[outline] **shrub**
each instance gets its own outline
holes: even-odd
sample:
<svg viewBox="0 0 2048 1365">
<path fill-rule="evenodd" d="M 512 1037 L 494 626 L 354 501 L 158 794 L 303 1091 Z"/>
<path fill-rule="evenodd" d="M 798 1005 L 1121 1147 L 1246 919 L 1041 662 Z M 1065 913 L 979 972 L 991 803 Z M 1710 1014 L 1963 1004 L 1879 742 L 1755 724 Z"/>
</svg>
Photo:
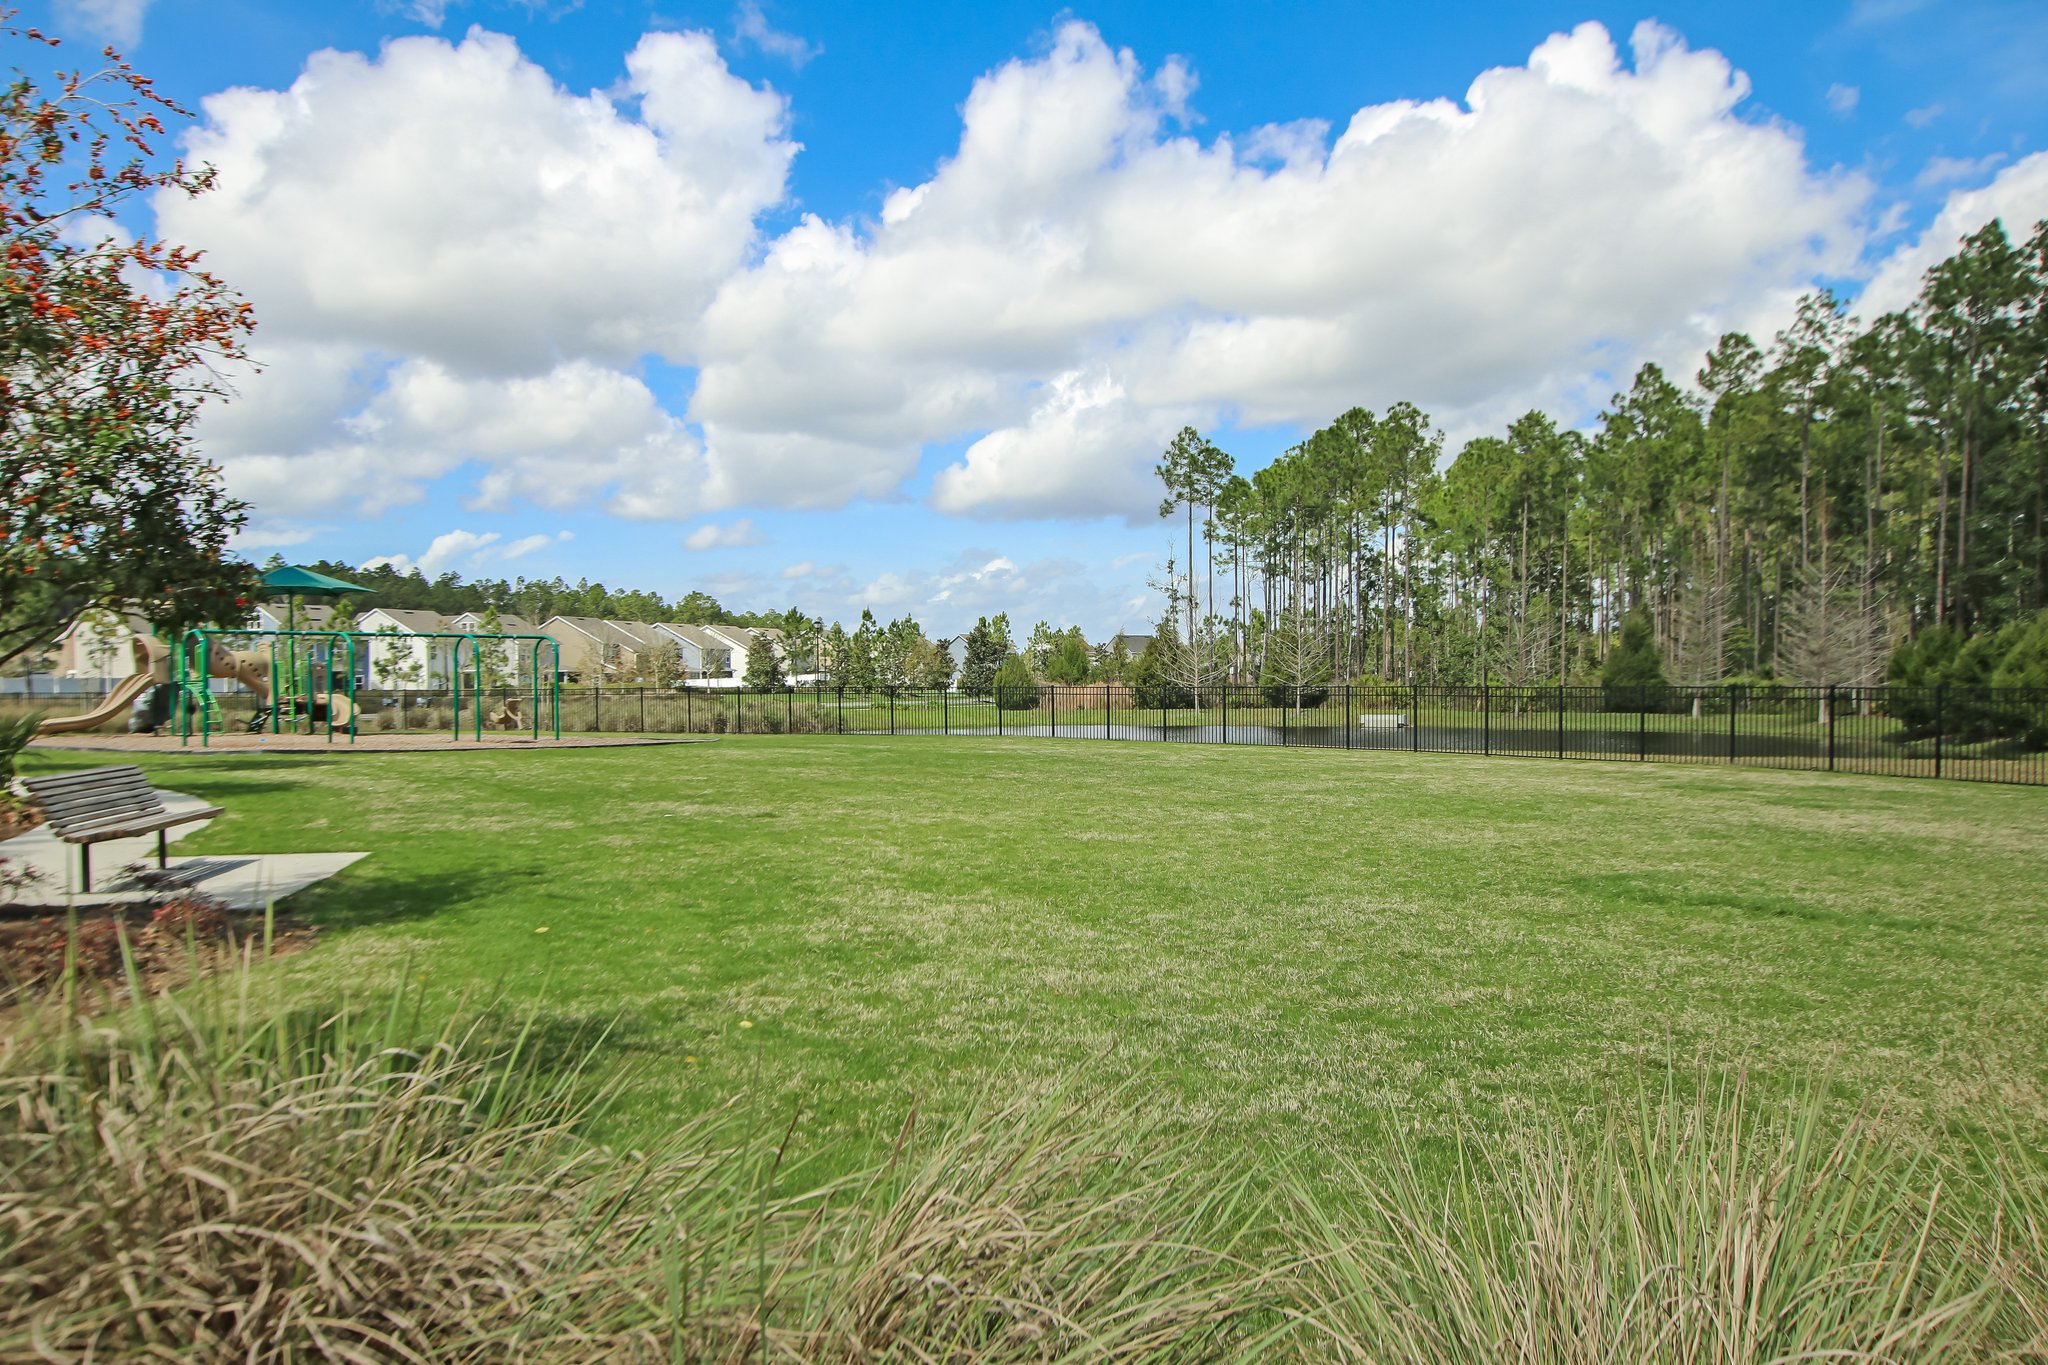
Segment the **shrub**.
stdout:
<svg viewBox="0 0 2048 1365">
<path fill-rule="evenodd" d="M 1166 651 L 1176 646 L 1161 643 L 1166 638 L 1164 630 L 1157 633 L 1129 668 L 1128 681 L 1136 707 L 1146 710 L 1182 709 L 1193 706 L 1193 694 L 1191 688 L 1173 678 L 1168 667 Z"/>
<path fill-rule="evenodd" d="M 1040 700 L 1040 687 L 1022 657 L 1013 653 L 996 672 L 993 685 L 996 702 L 1001 710 L 1011 711 L 1036 709 Z"/>
<path fill-rule="evenodd" d="M 1601 679 L 1608 711 L 1632 711 L 1661 708 L 1666 682 L 1651 623 L 1647 615 L 1638 609 L 1624 620 L 1621 637 L 1603 665 Z M 1647 694 L 1650 703 L 1647 709 L 1644 699 Z"/>
<path fill-rule="evenodd" d="M 19 755 L 34 737 L 43 713 L 39 711 L 32 710 L 12 717 L 0 718 L 0 802 L 9 799 L 9 787 L 16 777 Z"/>
<path fill-rule="evenodd" d="M 1322 706 L 1331 694 L 1327 682 L 1304 684 L 1291 683 L 1269 672 L 1260 680 L 1260 691 L 1268 706 L 1279 708 L 1312 709 Z"/>
</svg>

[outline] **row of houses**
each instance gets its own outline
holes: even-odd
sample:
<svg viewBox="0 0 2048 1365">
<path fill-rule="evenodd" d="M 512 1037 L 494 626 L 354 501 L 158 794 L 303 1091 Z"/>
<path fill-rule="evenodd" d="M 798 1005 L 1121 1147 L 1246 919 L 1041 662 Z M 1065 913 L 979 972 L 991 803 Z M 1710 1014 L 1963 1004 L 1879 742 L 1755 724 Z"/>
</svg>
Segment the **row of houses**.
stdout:
<svg viewBox="0 0 2048 1365">
<path fill-rule="evenodd" d="M 787 652 L 780 630 L 558 616 L 537 623 L 506 613 L 496 623 L 499 634 L 549 638 L 558 647 L 563 680 L 582 684 L 651 681 L 658 675 L 701 685 L 736 685 L 745 676 L 752 651 L 768 647 L 787 665 Z M 358 686 L 445 687 L 457 663 L 458 636 L 485 630 L 482 612 L 449 615 L 423 610 L 377 608 L 361 613 L 352 630 L 370 638 L 359 641 L 355 664 Z M 59 678 L 107 682 L 126 676 L 130 668 L 129 636 L 148 630 L 139 618 L 90 617 L 73 624 L 59 640 L 55 672 Z M 326 605 L 266 603 L 255 608 L 247 627 L 253 631 L 328 630 L 334 610 Z M 537 643 L 543 670 L 552 665 L 554 652 L 536 640 L 502 646 L 488 666 L 504 676 L 527 677 Z M 465 647 L 459 661 L 465 676 L 471 669 L 471 656 Z"/>
</svg>

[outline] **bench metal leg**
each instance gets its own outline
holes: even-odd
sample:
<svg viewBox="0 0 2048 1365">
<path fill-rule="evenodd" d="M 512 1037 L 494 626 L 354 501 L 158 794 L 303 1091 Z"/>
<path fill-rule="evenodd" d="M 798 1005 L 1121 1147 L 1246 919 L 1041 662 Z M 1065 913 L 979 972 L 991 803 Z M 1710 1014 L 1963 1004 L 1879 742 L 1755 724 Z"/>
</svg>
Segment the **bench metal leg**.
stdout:
<svg viewBox="0 0 2048 1365">
<path fill-rule="evenodd" d="M 80 844 L 81 868 L 81 879 L 80 894 L 89 894 L 92 888 L 90 844 Z"/>
<path fill-rule="evenodd" d="M 163 870 L 167 869 L 167 831 L 163 829 L 158 829 L 157 834 L 159 869 Z"/>
</svg>

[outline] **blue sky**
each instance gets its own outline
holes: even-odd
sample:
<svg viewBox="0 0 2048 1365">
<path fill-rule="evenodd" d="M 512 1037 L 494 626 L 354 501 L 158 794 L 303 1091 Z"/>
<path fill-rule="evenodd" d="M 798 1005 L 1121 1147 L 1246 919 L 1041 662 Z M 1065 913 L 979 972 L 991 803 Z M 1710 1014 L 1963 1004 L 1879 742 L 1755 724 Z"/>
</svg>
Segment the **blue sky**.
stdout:
<svg viewBox="0 0 2048 1365">
<path fill-rule="evenodd" d="M 1720 329 L 1775 330 L 1800 288 L 1825 280 L 1875 312 L 1900 305 L 1953 237 L 1998 214 L 2017 227 L 2048 214 L 2048 7 L 2029 3 L 1865 0 L 1844 4 L 1119 4 L 1096 7 L 743 4 L 632 0 L 57 0 L 24 5 L 22 20 L 92 43 L 110 37 L 200 117 L 189 150 L 221 167 L 219 194 L 159 207 L 158 228 L 199 246 L 258 307 L 262 361 L 200 437 L 256 511 L 248 552 L 407 562 L 474 575 L 582 578 L 841 617 L 911 613 L 941 634 L 997 608 L 1102 635 L 1155 614 L 1147 583 L 1170 539 L 1151 513 L 1150 462 L 1182 422 L 1212 433 L 1250 469 L 1350 403 L 1422 402 L 1456 444 L 1534 405 L 1579 424 L 1646 358 L 1688 374 Z"/>
</svg>

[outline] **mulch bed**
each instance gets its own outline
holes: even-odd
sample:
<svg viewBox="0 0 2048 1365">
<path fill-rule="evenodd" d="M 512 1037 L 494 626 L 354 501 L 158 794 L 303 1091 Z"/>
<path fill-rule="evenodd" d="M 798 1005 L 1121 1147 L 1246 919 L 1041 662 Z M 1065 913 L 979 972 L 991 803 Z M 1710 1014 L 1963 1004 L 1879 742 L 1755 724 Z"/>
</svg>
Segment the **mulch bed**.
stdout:
<svg viewBox="0 0 2048 1365">
<path fill-rule="evenodd" d="M 10 839 L 40 826 L 45 820 L 40 806 L 25 801 L 18 805 L 11 803 L 4 791 L 0 791 L 0 842 Z"/>
<path fill-rule="evenodd" d="M 156 902 L 114 907 L 77 915 L 0 919 L 0 1008 L 52 996 L 66 988 L 68 972 L 81 1009 L 118 1004 L 129 995 L 129 962 L 145 993 L 159 994 L 263 953 L 264 923 L 261 914 L 236 914 L 209 897 L 175 892 Z M 269 945 L 272 957 L 296 953 L 311 944 L 315 928 L 279 918 L 273 922 Z"/>
</svg>

